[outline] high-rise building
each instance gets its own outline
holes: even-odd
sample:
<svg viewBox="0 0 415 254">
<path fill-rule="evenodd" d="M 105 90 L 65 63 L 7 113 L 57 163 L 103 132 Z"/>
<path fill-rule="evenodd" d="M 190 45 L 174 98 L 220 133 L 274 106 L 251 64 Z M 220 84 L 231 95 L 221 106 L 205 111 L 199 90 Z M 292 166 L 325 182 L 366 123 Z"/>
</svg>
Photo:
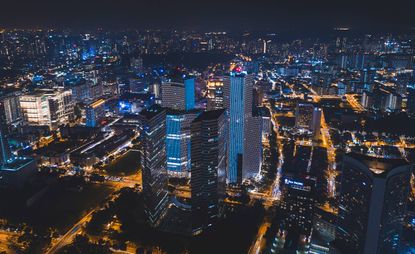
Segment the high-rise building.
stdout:
<svg viewBox="0 0 415 254">
<path fill-rule="evenodd" d="M 192 122 L 191 129 L 192 136 L 191 141 L 192 170 L 191 173 L 191 193 L 192 215 L 192 226 L 193 234 L 199 234 L 204 230 L 212 226 L 217 218 L 219 201 L 223 196 L 225 188 L 226 168 L 226 117 L 223 110 L 216 110 L 214 111 L 206 111 L 201 114 Z"/>
<path fill-rule="evenodd" d="M 137 73 L 141 73 L 143 70 L 143 59 L 140 57 L 134 57 L 136 58 L 131 58 L 130 61 L 130 66 L 132 71 Z"/>
<path fill-rule="evenodd" d="M 313 132 L 313 138 L 314 140 L 318 140 L 320 138 L 321 134 L 321 125 L 322 109 L 317 107 L 315 107 L 313 111 L 312 116 L 311 128 L 310 128 Z"/>
<path fill-rule="evenodd" d="M 61 124 L 68 123 L 73 115 L 74 109 L 74 104 L 72 98 L 72 92 L 69 90 L 40 90 L 29 94 L 21 95 L 19 98 L 20 105 L 24 118 L 26 124 L 37 126 L 48 126 L 53 129 L 58 127 Z"/>
<path fill-rule="evenodd" d="M 288 238 L 299 240 L 301 236 L 309 237 L 311 233 L 313 225 L 313 213 L 315 202 L 315 180 L 301 177 L 289 176 L 284 178 L 283 193 L 283 200 L 280 207 L 283 213 L 282 227 L 287 233 Z M 286 248 L 292 249 L 291 245 Z M 292 243 L 295 245 L 299 243 Z"/>
<path fill-rule="evenodd" d="M 207 82 L 207 109 L 210 110 L 222 109 L 224 108 L 223 101 L 223 78 L 221 77 L 213 77 L 215 78 L 210 78 Z"/>
<path fill-rule="evenodd" d="M 262 118 L 258 116 L 259 117 L 247 117 L 246 124 L 244 134 L 244 152 L 242 164 L 242 179 L 252 178 L 256 176 L 259 172 L 261 167 L 262 161 Z"/>
<path fill-rule="evenodd" d="M 14 93 L 15 94 L 10 94 L 0 98 L 0 110 L 2 110 L 4 114 L 4 121 L 9 125 L 15 125 L 21 122 L 22 120 L 22 114 L 20 109 L 19 96 L 18 94 Z"/>
<path fill-rule="evenodd" d="M 192 110 L 195 106 L 195 79 L 190 77 L 185 76 L 181 79 L 168 80 L 163 82 L 161 90 L 162 104 L 163 107 L 179 110 Z"/>
<path fill-rule="evenodd" d="M 141 158 L 142 172 L 142 181 L 144 201 L 145 211 L 152 226 L 157 226 L 167 209 L 168 200 L 167 185 L 166 154 L 166 111 L 158 105 L 154 105 L 148 109 L 142 110 L 139 116 L 141 122 L 140 129 L 142 140 Z"/>
<path fill-rule="evenodd" d="M 76 84 L 71 85 L 70 88 L 72 92 L 72 96 L 74 101 L 77 102 L 87 102 L 96 100 L 102 97 L 104 93 L 104 87 L 102 82 L 94 82 L 91 80 L 85 80 L 87 81 L 80 82 Z"/>
<path fill-rule="evenodd" d="M 160 84 L 156 83 L 154 83 L 151 87 L 151 91 L 155 98 L 158 99 L 160 98 Z"/>
<path fill-rule="evenodd" d="M 189 111 L 180 111 L 172 110 L 168 109 L 166 117 L 166 128 L 167 132 L 166 137 L 167 169 L 169 174 L 174 176 L 185 177 L 189 175 L 191 167 L 191 147 L 190 143 L 191 139 L 191 123 L 197 116 L 199 112 L 195 110 Z"/>
<path fill-rule="evenodd" d="M 248 132 L 249 124 L 252 117 L 252 113 L 253 77 L 245 72 L 240 72 L 240 67 L 236 67 L 230 74 L 224 78 L 224 105 L 227 111 L 229 124 L 228 141 L 228 162 L 227 181 L 232 184 L 238 184 L 242 182 L 243 177 L 243 172 L 253 172 L 254 168 L 243 170 L 244 160 L 249 152 L 244 149 L 257 147 L 255 144 L 245 144 L 246 137 L 251 134 Z M 245 165 L 249 165 L 246 162 Z"/>
<path fill-rule="evenodd" d="M 11 157 L 11 153 L 9 144 L 8 139 L 8 128 L 6 120 L 6 116 L 4 110 L 2 110 L 1 103 L 2 103 L 0 100 L 0 166 L 7 162 Z"/>
<path fill-rule="evenodd" d="M 390 159 L 375 157 L 354 153 L 350 153 L 345 156 L 343 164 L 342 179 L 338 213 L 336 240 L 336 247 L 348 253 L 362 253 L 366 254 L 381 253 L 397 253 L 400 241 L 410 187 L 410 182 L 411 172 L 413 167 L 409 165 L 402 159 Z"/>
<path fill-rule="evenodd" d="M 86 112 L 86 126 L 91 127 L 96 127 L 99 123 L 99 121 L 105 117 L 105 101 L 104 99 L 100 99 L 88 105 L 85 110 Z"/>
<path fill-rule="evenodd" d="M 296 107 L 295 116 L 295 126 L 298 128 L 306 128 L 306 129 L 310 128 L 310 127 L 312 123 L 312 119 L 314 108 L 315 107 L 311 104 L 308 104 L 298 103 Z"/>
</svg>

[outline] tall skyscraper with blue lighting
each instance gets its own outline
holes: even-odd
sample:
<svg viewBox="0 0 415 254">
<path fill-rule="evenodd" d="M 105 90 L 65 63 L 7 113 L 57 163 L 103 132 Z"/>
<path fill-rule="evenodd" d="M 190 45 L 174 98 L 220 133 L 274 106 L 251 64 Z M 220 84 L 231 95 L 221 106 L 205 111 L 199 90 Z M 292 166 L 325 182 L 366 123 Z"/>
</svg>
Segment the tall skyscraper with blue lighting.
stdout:
<svg viewBox="0 0 415 254">
<path fill-rule="evenodd" d="M 246 159 L 245 147 L 245 143 L 249 119 L 252 117 L 252 106 L 253 84 L 253 77 L 245 72 L 243 72 L 239 71 L 232 71 L 229 76 L 224 77 L 224 105 L 227 111 L 229 128 L 228 145 L 228 162 L 227 179 L 228 183 L 235 184 L 241 183 L 243 178 L 243 164 L 244 156 Z"/>
<path fill-rule="evenodd" d="M 168 109 L 166 117 L 166 132 L 167 130 L 166 139 L 167 167 L 169 175 L 181 177 L 185 177 L 189 175 L 191 167 L 191 147 L 190 143 L 191 135 L 191 122 L 199 115 L 199 111 L 195 110 L 185 111 L 180 111 Z"/>
</svg>

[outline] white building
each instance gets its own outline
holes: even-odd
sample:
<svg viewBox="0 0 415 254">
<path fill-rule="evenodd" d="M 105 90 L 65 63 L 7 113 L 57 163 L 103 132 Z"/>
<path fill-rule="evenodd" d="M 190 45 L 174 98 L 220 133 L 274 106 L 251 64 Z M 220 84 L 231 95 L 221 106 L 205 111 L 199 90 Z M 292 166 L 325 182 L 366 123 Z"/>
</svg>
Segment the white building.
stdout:
<svg viewBox="0 0 415 254">
<path fill-rule="evenodd" d="M 62 124 L 68 123 L 73 114 L 74 108 L 74 104 L 72 98 L 72 92 L 69 90 L 58 89 L 60 90 L 41 90 L 20 96 L 19 101 L 25 124 L 36 126 L 49 126 L 52 130 Z"/>
</svg>

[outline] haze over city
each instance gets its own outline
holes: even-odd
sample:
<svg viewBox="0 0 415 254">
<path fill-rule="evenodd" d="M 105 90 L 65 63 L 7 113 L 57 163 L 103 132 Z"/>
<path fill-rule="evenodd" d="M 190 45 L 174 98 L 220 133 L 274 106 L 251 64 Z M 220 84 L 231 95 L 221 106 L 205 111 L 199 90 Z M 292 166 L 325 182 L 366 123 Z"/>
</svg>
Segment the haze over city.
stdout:
<svg viewBox="0 0 415 254">
<path fill-rule="evenodd" d="M 375 1 L 238 1 L 222 0 L 200 1 L 84 0 L 60 1 L 44 0 L 32 1 L 17 0 L 0 3 L 0 254 L 211 253 L 271 254 L 275 253 L 346 254 L 415 253 L 415 20 L 413 13 L 415 2 L 399 0 L 383 4 Z"/>
</svg>

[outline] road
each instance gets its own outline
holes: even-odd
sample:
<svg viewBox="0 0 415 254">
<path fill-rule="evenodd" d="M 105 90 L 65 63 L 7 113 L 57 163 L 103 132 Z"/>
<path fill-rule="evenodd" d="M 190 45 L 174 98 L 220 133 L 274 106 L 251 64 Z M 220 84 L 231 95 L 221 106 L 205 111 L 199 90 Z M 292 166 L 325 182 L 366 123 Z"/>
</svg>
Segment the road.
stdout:
<svg viewBox="0 0 415 254">
<path fill-rule="evenodd" d="M 261 225 L 258 230 L 257 236 L 256 236 L 255 240 L 251 246 L 248 252 L 248 254 L 257 254 L 261 253 L 261 249 L 265 246 L 265 243 L 264 236 L 268 228 L 271 224 L 268 221 L 267 217 L 265 215 L 263 223 Z"/>
<path fill-rule="evenodd" d="M 347 94 L 345 95 L 346 99 L 353 109 L 358 112 L 362 112 L 365 111 L 365 110 L 361 104 L 357 101 L 354 94 Z"/>
<path fill-rule="evenodd" d="M 55 242 L 52 242 L 52 246 L 44 254 L 52 254 L 57 253 L 60 249 L 66 245 L 71 243 L 73 241 L 77 234 L 82 233 L 83 225 L 91 220 L 94 212 L 98 211 L 102 207 L 100 205 L 90 211 L 83 217 L 70 229 L 61 237 Z M 105 181 L 108 182 L 118 190 L 124 187 L 134 187 L 136 183 L 141 183 L 141 174 L 136 175 L 123 178 L 123 181 Z M 118 195 L 114 195 L 113 192 L 111 200 L 115 200 Z"/>
<path fill-rule="evenodd" d="M 98 207 L 94 209 L 93 209 L 82 218 L 65 234 L 54 243 L 53 243 L 52 247 L 45 252 L 45 254 L 52 254 L 57 253 L 60 249 L 66 245 L 71 243 L 77 234 L 81 232 L 82 228 L 82 226 L 92 218 L 92 214 L 97 211 L 100 208 Z"/>
</svg>

